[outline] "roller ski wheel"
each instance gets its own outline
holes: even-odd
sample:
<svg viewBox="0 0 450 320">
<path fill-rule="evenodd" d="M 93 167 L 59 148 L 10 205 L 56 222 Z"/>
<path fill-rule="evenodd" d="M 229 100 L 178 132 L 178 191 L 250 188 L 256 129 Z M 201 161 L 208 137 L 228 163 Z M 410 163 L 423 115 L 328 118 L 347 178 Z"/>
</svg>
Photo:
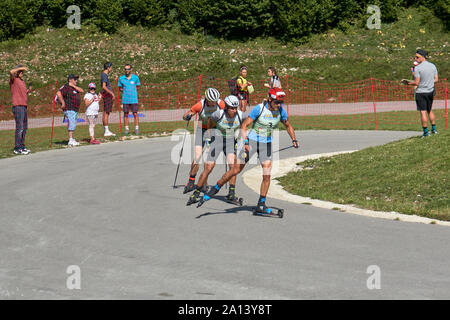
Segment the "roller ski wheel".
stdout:
<svg viewBox="0 0 450 320">
<path fill-rule="evenodd" d="M 261 210 L 259 206 L 253 209 L 253 215 L 258 216 L 266 216 L 283 218 L 284 214 L 284 209 L 275 208 L 271 207 L 265 207 L 264 205 L 264 210 Z"/>
<path fill-rule="evenodd" d="M 243 206 L 243 203 L 244 199 L 242 198 L 228 196 L 224 199 L 226 199 L 226 202 L 239 206 Z"/>
</svg>

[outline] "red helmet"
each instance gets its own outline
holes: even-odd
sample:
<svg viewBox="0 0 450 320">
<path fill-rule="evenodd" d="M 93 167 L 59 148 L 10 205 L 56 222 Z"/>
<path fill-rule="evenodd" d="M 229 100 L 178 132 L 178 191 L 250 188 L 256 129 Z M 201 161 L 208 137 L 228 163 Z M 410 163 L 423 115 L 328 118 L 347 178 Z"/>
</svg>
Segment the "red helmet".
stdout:
<svg viewBox="0 0 450 320">
<path fill-rule="evenodd" d="M 282 89 L 278 88 L 271 88 L 269 92 L 269 96 L 272 100 L 276 100 L 283 101 L 286 95 L 284 91 Z"/>
</svg>

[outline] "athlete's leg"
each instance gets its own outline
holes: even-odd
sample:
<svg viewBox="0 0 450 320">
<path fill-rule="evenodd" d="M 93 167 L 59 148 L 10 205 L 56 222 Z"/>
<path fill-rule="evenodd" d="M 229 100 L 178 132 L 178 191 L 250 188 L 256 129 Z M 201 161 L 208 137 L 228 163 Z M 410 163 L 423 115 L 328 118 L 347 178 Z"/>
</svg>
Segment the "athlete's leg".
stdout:
<svg viewBox="0 0 450 320">
<path fill-rule="evenodd" d="M 260 189 L 260 194 L 262 197 L 266 197 L 270 186 L 270 182 L 272 165 L 272 161 L 271 160 L 267 160 L 261 163 L 261 164 L 263 171 L 263 178 Z"/>
<path fill-rule="evenodd" d="M 199 169 L 199 164 L 202 156 L 202 152 L 203 150 L 202 146 L 195 146 L 194 151 L 194 159 L 191 165 L 190 175 L 196 175 Z"/>
<path fill-rule="evenodd" d="M 200 189 L 206 184 L 208 176 L 212 171 L 215 166 L 216 163 L 214 162 L 206 162 L 204 166 L 204 169 L 202 173 L 201 173 L 197 183 L 197 188 L 201 188 Z"/>
</svg>

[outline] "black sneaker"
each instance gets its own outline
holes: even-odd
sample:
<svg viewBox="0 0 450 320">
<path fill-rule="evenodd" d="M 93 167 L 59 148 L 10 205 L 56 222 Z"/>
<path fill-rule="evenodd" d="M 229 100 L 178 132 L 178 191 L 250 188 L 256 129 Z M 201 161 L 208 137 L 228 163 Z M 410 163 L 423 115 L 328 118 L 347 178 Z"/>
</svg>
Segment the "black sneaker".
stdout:
<svg viewBox="0 0 450 320">
<path fill-rule="evenodd" d="M 14 148 L 13 153 L 16 154 L 22 154 L 22 149 L 16 148 Z"/>
<path fill-rule="evenodd" d="M 23 147 L 22 150 L 22 154 L 27 154 L 31 153 L 31 151 L 25 147 Z"/>
<path fill-rule="evenodd" d="M 433 130 L 432 129 L 431 134 L 438 134 L 437 130 Z"/>
</svg>

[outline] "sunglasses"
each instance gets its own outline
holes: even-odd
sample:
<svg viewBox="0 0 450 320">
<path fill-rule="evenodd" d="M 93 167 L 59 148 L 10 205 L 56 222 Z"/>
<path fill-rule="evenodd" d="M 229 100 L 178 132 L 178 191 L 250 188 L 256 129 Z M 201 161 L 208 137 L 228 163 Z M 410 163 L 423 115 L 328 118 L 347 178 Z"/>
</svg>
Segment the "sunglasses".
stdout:
<svg viewBox="0 0 450 320">
<path fill-rule="evenodd" d="M 123 69 L 126 71 L 131 71 L 131 69 Z"/>
</svg>

